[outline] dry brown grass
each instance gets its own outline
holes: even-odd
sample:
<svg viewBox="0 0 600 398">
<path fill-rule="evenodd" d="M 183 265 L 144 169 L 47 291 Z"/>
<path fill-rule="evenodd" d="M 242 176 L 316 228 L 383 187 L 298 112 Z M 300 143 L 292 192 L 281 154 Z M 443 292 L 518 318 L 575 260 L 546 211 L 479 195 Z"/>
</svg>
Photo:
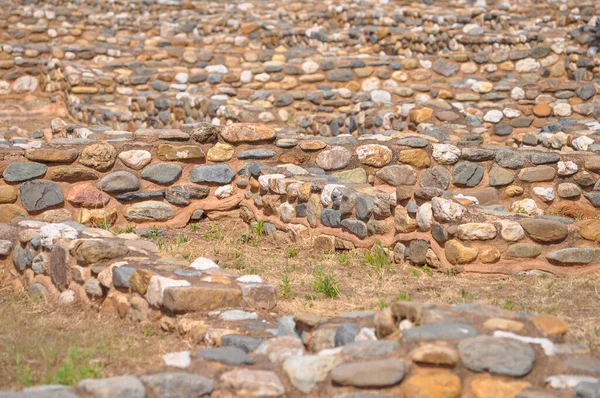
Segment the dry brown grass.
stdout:
<svg viewBox="0 0 600 398">
<path fill-rule="evenodd" d="M 154 327 L 141 327 L 109 315 L 102 315 L 92 311 L 84 311 L 80 308 L 58 309 L 50 305 L 43 305 L 32 302 L 26 296 L 9 293 L 8 289 L 4 288 L 0 297 L 0 324 L 2 328 L 0 335 L 0 389 L 18 389 L 32 385 L 52 383 L 74 384 L 83 377 L 106 377 L 118 374 L 139 374 L 159 368 L 162 363 L 161 355 L 170 352 L 189 349 L 185 342 Z"/>
<path fill-rule="evenodd" d="M 588 343 L 594 349 L 600 348 L 600 275 L 596 274 L 570 278 L 536 276 L 480 275 L 466 274 L 450 275 L 425 268 L 414 267 L 409 265 L 384 264 L 379 267 L 365 262 L 364 250 L 332 253 L 315 252 L 308 244 L 275 242 L 272 237 L 258 237 L 241 221 L 219 221 L 213 223 L 206 221 L 184 230 L 167 231 L 162 243 L 164 254 L 189 260 L 202 256 L 210 257 L 219 263 L 221 267 L 237 270 L 242 273 L 257 273 L 266 281 L 275 284 L 283 295 L 276 310 L 282 314 L 308 311 L 326 315 L 355 310 L 376 310 L 397 300 L 407 300 L 453 304 L 462 303 L 472 303 L 490 304 L 516 311 L 554 314 L 566 318 L 571 325 L 567 340 Z M 334 275 L 340 294 L 338 298 L 330 298 L 315 291 L 315 268 L 318 272 Z"/>
</svg>

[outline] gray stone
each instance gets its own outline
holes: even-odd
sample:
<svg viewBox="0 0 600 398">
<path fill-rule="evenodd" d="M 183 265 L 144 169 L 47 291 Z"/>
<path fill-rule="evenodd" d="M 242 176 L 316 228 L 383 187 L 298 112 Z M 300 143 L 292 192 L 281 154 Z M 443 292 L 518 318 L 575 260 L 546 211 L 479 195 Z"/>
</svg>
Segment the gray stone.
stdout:
<svg viewBox="0 0 600 398">
<path fill-rule="evenodd" d="M 198 397 L 209 394 L 214 390 L 214 381 L 206 377 L 180 372 L 165 372 L 151 375 L 142 376 L 141 379 L 149 390 L 159 394 L 161 397 L 168 398 L 193 397 Z"/>
<path fill-rule="evenodd" d="M 246 352 L 250 352 L 256 349 L 262 342 L 262 340 L 248 336 L 236 335 L 226 335 L 222 337 L 222 347 L 236 347 L 241 349 Z"/>
<path fill-rule="evenodd" d="M 427 252 L 430 248 L 429 244 L 423 240 L 412 240 L 409 244 L 408 256 L 411 262 L 417 265 L 423 265 L 427 263 L 426 256 Z"/>
<path fill-rule="evenodd" d="M 502 123 L 501 123 L 494 126 L 494 133 L 499 136 L 507 136 L 511 134 L 513 130 L 513 128 L 510 124 Z"/>
<path fill-rule="evenodd" d="M 140 187 L 140 183 L 136 175 L 128 171 L 117 171 L 108 174 L 100 180 L 98 182 L 96 186 L 100 190 L 107 192 L 114 193 L 137 191 Z"/>
<path fill-rule="evenodd" d="M 189 177 L 190 181 L 196 183 L 208 183 L 227 184 L 231 182 L 235 176 L 235 172 L 227 165 L 210 165 L 206 166 L 195 166 L 191 171 Z"/>
<path fill-rule="evenodd" d="M 375 201 L 373 197 L 368 195 L 357 195 L 355 201 L 356 217 L 362 220 L 367 221 L 371 216 Z"/>
<path fill-rule="evenodd" d="M 475 163 L 469 162 L 458 162 L 454 168 L 453 173 L 453 184 L 461 186 L 474 187 L 478 185 L 481 181 L 483 177 L 484 173 L 483 167 Z"/>
<path fill-rule="evenodd" d="M 112 277 L 113 285 L 117 288 L 123 288 L 128 289 L 130 286 L 130 279 L 133 274 L 136 270 L 135 268 L 125 266 L 121 266 L 113 269 Z"/>
<path fill-rule="evenodd" d="M 423 138 L 415 137 L 406 137 L 408 138 L 403 138 L 396 141 L 396 144 L 402 146 L 408 146 L 412 148 L 424 148 L 428 146 L 429 145 L 429 141 Z"/>
<path fill-rule="evenodd" d="M 435 72 L 444 76 L 447 77 L 454 75 L 458 73 L 460 69 L 459 65 L 450 62 L 443 59 L 439 59 L 433 64 L 433 68 Z"/>
<path fill-rule="evenodd" d="M 509 246 L 505 252 L 505 256 L 509 257 L 522 258 L 535 258 L 541 254 L 541 248 L 539 245 L 531 243 L 516 243 Z"/>
<path fill-rule="evenodd" d="M 376 172 L 376 176 L 388 184 L 395 186 L 404 185 L 414 185 L 416 182 L 416 170 L 412 167 L 408 165 L 389 165 L 391 166 L 386 166 Z"/>
<path fill-rule="evenodd" d="M 405 368 L 403 360 L 393 359 L 383 360 L 367 361 L 343 364 L 337 367 L 331 372 L 332 380 L 336 385 L 351 386 L 361 388 L 379 388 L 392 386 L 401 382 L 405 374 Z"/>
<path fill-rule="evenodd" d="M 297 356 L 286 359 L 283 365 L 283 369 L 289 378 L 290 382 L 298 389 L 305 394 L 310 394 L 313 390 L 318 382 L 324 381 L 327 377 L 330 371 L 342 361 L 340 357 L 330 356 L 309 355 L 305 356 Z"/>
<path fill-rule="evenodd" d="M 368 230 L 367 226 L 364 221 L 356 220 L 345 219 L 341 221 L 341 226 L 343 227 L 358 237 L 362 239 L 367 237 Z"/>
<path fill-rule="evenodd" d="M 524 164 L 524 160 L 522 155 L 518 152 L 506 149 L 501 149 L 503 150 L 498 151 L 495 157 L 495 161 L 502 167 L 510 169 L 517 169 L 522 168 Z"/>
<path fill-rule="evenodd" d="M 14 248 L 12 255 L 12 259 L 13 263 L 18 270 L 22 272 L 28 267 L 32 267 L 33 255 L 31 249 L 28 247 L 24 248 L 17 244 Z"/>
<path fill-rule="evenodd" d="M 551 152 L 533 152 L 529 158 L 532 163 L 536 165 L 551 164 L 557 163 L 561 158 L 559 154 Z"/>
<path fill-rule="evenodd" d="M 33 301 L 38 302 L 45 302 L 49 296 L 49 293 L 45 286 L 42 285 L 38 283 L 31 283 L 28 288 L 27 292 L 29 296 Z"/>
<path fill-rule="evenodd" d="M 577 383 L 573 391 L 573 398 L 600 398 L 600 383 L 584 382 Z"/>
<path fill-rule="evenodd" d="M 393 341 L 359 341 L 343 346 L 342 354 L 351 358 L 356 359 L 382 357 L 387 356 L 397 351 L 400 347 L 400 343 Z"/>
<path fill-rule="evenodd" d="M 360 325 L 353 323 L 344 323 L 337 327 L 334 339 L 334 343 L 336 347 L 343 346 L 354 342 L 360 330 Z"/>
<path fill-rule="evenodd" d="M 3 172 L 3 178 L 8 182 L 21 182 L 33 179 L 41 176 L 45 174 L 47 169 L 47 166 L 43 164 L 35 162 L 14 162 L 9 164 Z"/>
<path fill-rule="evenodd" d="M 424 188 L 438 188 L 443 190 L 447 189 L 450 183 L 450 174 L 446 168 L 438 165 L 427 169 L 422 172 L 419 184 Z"/>
<path fill-rule="evenodd" d="M 578 265 L 600 262 L 597 249 L 587 248 L 574 248 L 567 248 L 561 249 L 548 253 L 546 257 L 549 262 L 561 265 Z"/>
<path fill-rule="evenodd" d="M 163 163 L 158 163 L 145 167 L 141 174 L 141 177 L 146 180 L 153 182 L 157 184 L 166 185 L 170 185 L 179 179 L 182 173 L 182 167 L 176 164 L 165 162 L 161 162 Z"/>
<path fill-rule="evenodd" d="M 571 368 L 576 369 L 582 371 L 593 373 L 600 374 L 600 359 L 597 358 L 591 355 L 574 355 L 568 357 L 564 359 L 564 363 Z"/>
<path fill-rule="evenodd" d="M 584 196 L 594 207 L 600 207 L 600 192 L 587 192 L 589 193 L 585 193 Z"/>
<path fill-rule="evenodd" d="M 30 181 L 20 184 L 20 195 L 22 204 L 28 212 L 35 212 L 43 210 L 56 205 L 62 204 L 64 201 L 63 195 L 59 185 L 51 182 L 43 181 Z"/>
<path fill-rule="evenodd" d="M 198 356 L 208 361 L 219 362 L 227 365 L 234 366 L 245 364 L 253 364 L 253 361 L 244 349 L 235 347 L 221 347 L 217 348 L 202 349 L 198 351 Z"/>
<path fill-rule="evenodd" d="M 146 391 L 143 384 L 138 378 L 131 376 L 117 376 L 104 379 L 86 379 L 81 381 L 77 386 L 77 388 L 91 395 L 95 398 L 111 398 L 115 397 L 134 398 L 146 398 Z"/>
<path fill-rule="evenodd" d="M 514 181 L 515 177 L 514 173 L 504 168 L 493 165 L 488 174 L 489 180 L 489 185 L 493 187 L 503 186 L 510 184 Z"/>
<path fill-rule="evenodd" d="M 464 365 L 469 369 L 476 372 L 482 372 L 486 371 L 495 374 L 520 377 L 526 375 L 532 370 L 536 357 L 535 352 L 531 346 L 527 343 L 511 339 L 496 338 L 488 336 L 480 336 L 462 341 L 457 345 Z"/>
<path fill-rule="evenodd" d="M 321 211 L 321 220 L 322 224 L 328 227 L 334 227 L 332 228 L 339 227 L 341 224 L 341 215 L 340 211 L 333 209 L 325 209 Z"/>
<path fill-rule="evenodd" d="M 237 154 L 237 158 L 241 160 L 248 159 L 266 159 L 274 157 L 277 153 L 275 151 L 268 149 L 264 149 L 253 149 L 242 151 Z"/>
<path fill-rule="evenodd" d="M 327 79 L 331 82 L 348 82 L 352 80 L 353 78 L 353 73 L 351 69 L 335 69 L 328 72 L 327 73 Z"/>
<path fill-rule="evenodd" d="M 582 85 L 575 90 L 576 95 L 584 101 L 586 101 L 590 99 L 596 94 L 596 90 L 594 86 L 590 85 Z"/>
<path fill-rule="evenodd" d="M 404 335 L 406 342 L 410 343 L 419 342 L 441 340 L 460 340 L 477 336 L 477 331 L 472 326 L 459 323 L 438 323 L 414 327 L 404 331 Z"/>
<path fill-rule="evenodd" d="M 568 228 L 564 223 L 557 221 L 541 219 L 535 219 L 525 219 L 520 221 L 521 225 L 531 239 L 537 242 L 544 243 L 559 243 L 566 239 L 568 235 Z"/>
<path fill-rule="evenodd" d="M 461 149 L 461 159 L 475 162 L 479 162 L 491 160 L 495 158 L 496 152 L 492 150 L 480 148 L 466 147 Z"/>
</svg>

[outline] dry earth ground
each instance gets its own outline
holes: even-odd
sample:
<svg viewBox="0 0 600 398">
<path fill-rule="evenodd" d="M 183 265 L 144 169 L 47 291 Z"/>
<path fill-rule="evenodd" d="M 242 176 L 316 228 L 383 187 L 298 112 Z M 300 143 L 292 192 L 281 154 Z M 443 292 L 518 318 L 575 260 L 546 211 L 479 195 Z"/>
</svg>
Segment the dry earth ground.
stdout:
<svg viewBox="0 0 600 398">
<path fill-rule="evenodd" d="M 164 255 L 190 260 L 202 256 L 213 258 L 224 268 L 235 269 L 244 274 L 259 274 L 262 278 L 278 287 L 281 299 L 275 311 L 281 315 L 305 311 L 326 315 L 355 310 L 376 310 L 398 300 L 407 300 L 453 304 L 474 302 L 496 305 L 515 311 L 556 314 L 566 318 L 571 325 L 566 340 L 587 344 L 593 349 L 600 349 L 600 275 L 594 274 L 573 278 L 538 276 L 475 275 L 443 273 L 432 269 L 393 264 L 382 249 L 330 253 L 313 250 L 309 245 L 295 242 L 275 242 L 271 236 L 264 236 L 261 225 L 250 229 L 240 221 L 204 221 L 181 230 L 155 231 L 147 238 L 158 244 Z M 63 309 L 32 302 L 26 295 L 12 293 L 6 269 L 0 277 L 0 324 L 4 326 L 0 338 L 0 388 L 19 388 L 42 383 L 75 384 L 85 377 L 106 377 L 117 374 L 140 374 L 159 369 L 162 364 L 161 356 L 165 353 L 195 348 L 189 342 L 150 326 L 133 324 L 115 317 L 77 308 Z"/>
</svg>

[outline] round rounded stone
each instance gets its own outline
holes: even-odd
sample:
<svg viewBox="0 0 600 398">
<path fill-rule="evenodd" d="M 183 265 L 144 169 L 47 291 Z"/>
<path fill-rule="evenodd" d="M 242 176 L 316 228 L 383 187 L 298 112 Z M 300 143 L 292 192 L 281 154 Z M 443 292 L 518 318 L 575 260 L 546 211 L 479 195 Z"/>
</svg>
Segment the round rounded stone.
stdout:
<svg viewBox="0 0 600 398">
<path fill-rule="evenodd" d="M 137 170 L 141 169 L 150 163 L 152 157 L 149 151 L 143 150 L 130 150 L 119 153 L 118 157 L 126 166 L 132 169 Z"/>
<path fill-rule="evenodd" d="M 182 173 L 182 167 L 176 164 L 171 163 L 167 162 L 161 162 L 163 163 L 158 163 L 148 166 L 142 171 L 141 176 L 144 179 L 160 185 L 169 185 L 173 183 L 178 180 Z"/>
<path fill-rule="evenodd" d="M 96 189 L 92 184 L 86 183 L 73 185 L 67 196 L 67 201 L 73 205 L 88 208 L 98 208 L 106 206 L 110 200 L 110 196 L 103 192 Z"/>
<path fill-rule="evenodd" d="M 549 104 L 542 102 L 540 102 L 533 107 L 533 112 L 535 116 L 540 117 L 548 117 L 552 113 L 552 109 Z"/>
<path fill-rule="evenodd" d="M 117 171 L 108 174 L 98 181 L 96 185 L 97 188 L 102 191 L 111 193 L 115 192 L 126 192 L 137 191 L 140 187 L 140 183 L 137 177 L 132 173 L 128 171 Z"/>
<path fill-rule="evenodd" d="M 97 143 L 85 147 L 80 155 L 79 162 L 84 165 L 95 169 L 99 171 L 104 171 L 109 169 L 115 162 L 117 154 L 115 149 L 112 145 L 105 143 Z"/>
<path fill-rule="evenodd" d="M 21 182 L 30 180 L 41 176 L 45 174 L 47 169 L 46 165 L 41 163 L 33 162 L 13 162 L 6 167 L 3 172 L 3 177 L 5 181 L 10 182 Z"/>
<path fill-rule="evenodd" d="M 336 146 L 328 150 L 323 151 L 319 153 L 316 159 L 316 162 L 319 167 L 325 170 L 336 170 L 344 168 L 349 164 L 351 157 L 351 153 L 345 148 L 340 146 Z"/>
<path fill-rule="evenodd" d="M 403 379 L 405 372 L 405 367 L 402 360 L 388 359 L 390 360 L 384 360 L 366 361 L 343 364 L 335 368 L 331 373 L 332 380 L 335 384 L 363 388 L 377 388 L 393 386 L 399 383 Z"/>
<path fill-rule="evenodd" d="M 487 336 L 479 336 L 477 337 L 463 340 L 458 345 L 458 349 L 461 355 L 463 364 L 469 369 L 476 372 L 489 372 L 495 374 L 520 377 L 526 375 L 532 370 L 536 357 L 535 352 L 530 344 L 511 339 L 498 338 Z"/>
<path fill-rule="evenodd" d="M 437 369 L 425 370 L 405 380 L 400 388 L 401 393 L 406 397 L 433 398 L 457 398 L 461 395 L 462 385 L 460 377 L 453 373 L 447 370 Z"/>
<path fill-rule="evenodd" d="M 535 219 L 525 219 L 520 221 L 521 225 L 531 239 L 537 242 L 544 243 L 559 243 L 566 239 L 568 235 L 568 229 L 566 225 L 559 221 L 540 219 Z"/>
<path fill-rule="evenodd" d="M 366 165 L 376 167 L 382 167 L 386 165 L 391 161 L 392 157 L 392 151 L 387 147 L 382 145 L 372 144 L 357 147 L 356 150 L 357 155 L 360 162 Z"/>
<path fill-rule="evenodd" d="M 128 207 L 125 212 L 125 217 L 128 221 L 137 222 L 166 221 L 174 217 L 176 213 L 175 208 L 166 203 L 155 201 L 146 201 L 144 202 L 137 203 Z"/>
</svg>

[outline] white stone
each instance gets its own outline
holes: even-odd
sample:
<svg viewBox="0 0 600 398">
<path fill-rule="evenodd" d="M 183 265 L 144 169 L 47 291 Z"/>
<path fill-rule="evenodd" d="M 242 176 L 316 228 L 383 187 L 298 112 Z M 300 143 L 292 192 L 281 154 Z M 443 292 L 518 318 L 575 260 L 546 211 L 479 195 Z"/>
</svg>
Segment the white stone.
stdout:
<svg viewBox="0 0 600 398">
<path fill-rule="evenodd" d="M 257 320 L 259 315 L 255 312 L 248 312 L 241 310 L 230 310 L 224 312 L 220 314 L 219 318 L 228 321 L 234 321 L 253 320 Z"/>
<path fill-rule="evenodd" d="M 531 58 L 526 58 L 521 60 L 517 61 L 516 66 L 516 71 L 520 73 L 528 73 L 535 72 L 539 69 L 541 65 L 535 59 Z"/>
<path fill-rule="evenodd" d="M 204 68 L 207 72 L 208 73 L 227 74 L 229 72 L 228 68 L 224 65 L 208 65 Z"/>
<path fill-rule="evenodd" d="M 240 77 L 240 81 L 245 84 L 249 83 L 251 82 L 253 78 L 253 74 L 251 71 L 245 70 L 241 72 Z"/>
<path fill-rule="evenodd" d="M 555 198 L 555 192 L 553 188 L 539 187 L 533 187 L 533 192 L 545 202 L 550 202 L 554 200 Z"/>
<path fill-rule="evenodd" d="M 450 200 L 438 197 L 433 197 L 431 203 L 434 217 L 442 221 L 456 221 L 460 219 L 465 211 L 464 207 L 458 203 L 454 202 Z"/>
<path fill-rule="evenodd" d="M 321 194 L 321 203 L 326 207 L 330 206 L 332 204 L 332 200 L 331 196 L 333 192 L 336 188 L 340 188 L 344 187 L 344 185 L 338 184 L 326 184 L 323 188 Z"/>
<path fill-rule="evenodd" d="M 525 93 L 523 89 L 519 87 L 514 87 L 511 91 L 511 98 L 514 100 L 520 100 L 525 98 Z"/>
<path fill-rule="evenodd" d="M 355 341 L 373 341 L 377 340 L 377 337 L 375 333 L 375 329 L 371 328 L 367 328 L 363 327 L 364 328 L 361 328 L 358 334 L 355 339 Z"/>
<path fill-rule="evenodd" d="M 0 240 L 0 257 L 8 256 L 12 247 L 12 242 L 8 240 Z"/>
<path fill-rule="evenodd" d="M 197 258 L 191 263 L 189 267 L 195 269 L 204 271 L 209 269 L 220 268 L 213 260 L 204 257 L 201 257 Z"/>
<path fill-rule="evenodd" d="M 175 75 L 175 80 L 176 82 L 181 84 L 185 84 L 188 82 L 189 76 L 187 73 L 180 72 Z"/>
<path fill-rule="evenodd" d="M 242 283 L 261 283 L 263 282 L 262 278 L 258 275 L 244 275 L 237 278 L 236 281 Z"/>
<path fill-rule="evenodd" d="M 74 228 L 68 225 L 64 224 L 48 224 L 40 227 L 40 235 L 41 245 L 48 250 L 52 249 L 54 243 L 56 239 L 62 238 L 72 240 L 77 239 L 78 235 L 78 231 Z"/>
<path fill-rule="evenodd" d="M 258 81 L 263 82 L 263 83 L 269 81 L 271 77 L 270 76 L 268 73 L 260 73 L 262 74 L 255 75 L 254 79 Z"/>
<path fill-rule="evenodd" d="M 494 337 L 504 338 L 508 338 L 524 342 L 524 343 L 540 345 L 544 352 L 548 356 L 552 356 L 556 355 L 556 347 L 554 343 L 550 340 L 546 338 L 536 338 L 527 336 L 523 336 L 510 332 L 500 330 L 494 331 Z"/>
<path fill-rule="evenodd" d="M 150 152 L 145 150 L 131 150 L 122 152 L 118 156 L 119 158 L 126 166 L 135 170 L 140 170 L 151 162 L 152 156 Z"/>
<path fill-rule="evenodd" d="M 486 240 L 495 239 L 497 232 L 495 227 L 493 224 L 485 223 L 466 223 L 458 226 L 457 231 L 457 237 L 462 240 Z"/>
<path fill-rule="evenodd" d="M 319 68 L 319 66 L 316 62 L 312 61 L 307 61 L 302 64 L 302 69 L 304 73 L 309 74 L 313 74 L 317 72 Z"/>
<path fill-rule="evenodd" d="M 62 292 L 61 293 L 58 298 L 58 305 L 64 307 L 72 305 L 75 301 L 75 292 L 71 290 L 66 290 Z"/>
<path fill-rule="evenodd" d="M 515 201 L 511 206 L 511 211 L 515 213 L 521 214 L 532 215 L 538 215 L 542 213 L 542 212 L 537 206 L 533 199 L 528 198 L 523 200 Z"/>
<path fill-rule="evenodd" d="M 576 387 L 580 382 L 598 383 L 599 379 L 592 376 L 582 375 L 574 375 L 560 374 L 558 375 L 551 376 L 545 379 L 545 382 L 550 385 L 551 388 L 556 389 L 562 390 L 569 389 Z"/>
<path fill-rule="evenodd" d="M 417 210 L 416 217 L 417 224 L 420 230 L 425 231 L 430 231 L 433 220 L 433 215 L 431 203 L 427 202 L 421 205 Z"/>
<path fill-rule="evenodd" d="M 162 359 L 165 365 L 184 369 L 189 367 L 191 364 L 191 355 L 190 351 L 183 351 L 179 352 L 176 352 L 163 355 Z"/>
<path fill-rule="evenodd" d="M 367 92 L 374 91 L 372 90 L 377 90 L 381 87 L 380 80 L 376 77 L 370 77 L 366 79 L 362 83 L 361 87 L 362 91 Z"/>
<path fill-rule="evenodd" d="M 149 304 L 153 306 L 160 306 L 163 304 L 164 290 L 170 287 L 186 287 L 191 285 L 189 281 L 183 280 L 177 280 L 157 275 L 153 275 L 150 279 L 145 297 Z"/>
<path fill-rule="evenodd" d="M 375 90 L 370 93 L 372 101 L 380 103 L 390 103 L 392 99 L 391 95 L 389 92 L 382 90 Z"/>
<path fill-rule="evenodd" d="M 591 138 L 586 136 L 580 136 L 572 141 L 572 145 L 576 150 L 581 151 L 586 151 L 588 150 L 590 145 L 594 144 L 595 141 Z"/>
<path fill-rule="evenodd" d="M 566 103 L 559 103 L 553 106 L 553 111 L 556 116 L 562 117 L 566 117 L 571 116 L 572 112 L 572 109 L 570 104 Z"/>
<path fill-rule="evenodd" d="M 491 110 L 486 113 L 484 117 L 484 121 L 494 123 L 498 123 L 502 120 L 503 116 L 504 116 L 502 112 L 498 110 Z"/>
<path fill-rule="evenodd" d="M 444 164 L 452 164 L 456 163 L 459 159 L 461 152 L 459 148 L 453 145 L 447 144 L 432 144 L 433 148 L 432 155 L 437 162 Z"/>
<path fill-rule="evenodd" d="M 267 175 L 262 175 L 258 177 L 258 181 L 261 189 L 265 191 L 269 191 L 269 190 L 272 185 L 270 181 L 273 179 L 274 180 L 285 179 L 285 175 L 281 174 L 265 174 Z"/>
<path fill-rule="evenodd" d="M 500 220 L 501 227 L 501 236 L 503 240 L 512 242 L 520 240 L 524 237 L 524 231 L 520 224 L 516 221 L 504 220 Z"/>
<path fill-rule="evenodd" d="M 31 76 L 25 75 L 27 76 L 22 76 L 17 79 L 12 85 L 12 89 L 15 93 L 32 92 L 36 91 L 38 87 L 38 82 L 37 78 Z"/>
<path fill-rule="evenodd" d="M 215 196 L 220 199 L 226 198 L 232 195 L 233 193 L 233 186 L 229 184 L 228 185 L 222 186 L 217 188 L 215 192 Z"/>
<path fill-rule="evenodd" d="M 489 82 L 485 81 L 475 81 L 471 86 L 472 91 L 479 93 L 487 93 L 493 90 L 493 84 Z"/>
<path fill-rule="evenodd" d="M 504 116 L 510 119 L 513 119 L 518 117 L 522 114 L 521 113 L 519 110 L 511 108 L 505 108 L 503 111 Z"/>
<path fill-rule="evenodd" d="M 572 161 L 568 160 L 570 161 L 559 161 L 557 165 L 558 168 L 557 173 L 560 176 L 569 176 L 574 174 L 578 172 L 578 167 L 576 163 Z"/>
</svg>

